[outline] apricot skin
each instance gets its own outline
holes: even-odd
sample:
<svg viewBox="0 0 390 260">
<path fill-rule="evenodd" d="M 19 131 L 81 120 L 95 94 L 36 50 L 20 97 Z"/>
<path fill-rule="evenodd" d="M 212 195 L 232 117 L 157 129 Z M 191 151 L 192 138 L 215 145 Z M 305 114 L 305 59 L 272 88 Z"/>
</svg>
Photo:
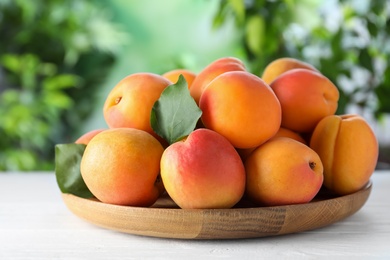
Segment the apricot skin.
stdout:
<svg viewBox="0 0 390 260">
<path fill-rule="evenodd" d="M 247 176 L 246 187 L 246 196 L 255 203 L 261 205 L 272 206 L 305 203 L 310 202 L 320 190 L 323 180 L 323 167 L 320 159 L 316 152 L 311 149 L 306 145 L 293 139 L 285 137 L 279 137 L 271 139 L 254 150 L 249 156 L 245 162 L 245 167 Z"/>
<path fill-rule="evenodd" d="M 307 143 L 303 137 L 300 134 L 288 129 L 281 127 L 278 131 L 272 138 L 284 137 L 293 139 L 307 145 Z M 244 162 L 249 156 L 257 147 L 252 147 L 254 148 L 241 149 L 237 149 L 237 150 L 241 157 Z"/>
<path fill-rule="evenodd" d="M 190 89 L 190 93 L 198 105 L 201 96 L 204 90 L 213 79 L 222 74 L 229 71 L 246 71 L 244 63 L 240 60 L 236 58 L 232 57 L 224 57 L 214 61 L 207 66 L 200 72 L 197 75 L 192 84 Z"/>
<path fill-rule="evenodd" d="M 312 135 L 310 142 L 310 147 L 318 153 L 324 165 L 324 186 L 340 195 L 350 194 L 362 188 L 369 180 L 375 169 L 378 157 L 378 142 L 371 128 L 362 116 L 349 114 L 351 115 L 334 115 L 328 116 L 321 120 L 316 127 Z"/>
<path fill-rule="evenodd" d="M 204 91 L 201 97 L 199 105 L 203 113 L 201 118 L 205 127 L 213 130 L 221 134 L 232 143 L 234 147 L 243 149 L 255 147 L 263 143 L 273 136 L 274 136 L 280 127 L 281 119 L 281 109 L 280 104 L 273 91 L 258 77 L 248 72 L 242 71 L 231 71 L 220 75 L 213 80 Z"/>
<path fill-rule="evenodd" d="M 223 137 L 214 131 L 207 129 L 197 129 L 190 134 L 187 138 L 182 141 L 177 142 L 168 147 L 164 152 L 161 159 L 161 176 L 166 190 L 173 200 L 182 208 L 188 209 L 201 208 L 231 208 L 240 200 L 244 193 L 245 187 L 245 171 L 244 166 L 238 154 L 230 143 Z"/>
<path fill-rule="evenodd" d="M 292 69 L 300 68 L 305 69 L 316 71 L 318 70 L 315 67 L 310 64 L 294 58 L 287 57 L 283 57 L 275 60 L 268 64 L 263 72 L 262 76 L 261 77 L 267 84 L 271 84 L 277 77 L 283 73 Z"/>
<path fill-rule="evenodd" d="M 196 77 L 196 74 L 193 72 L 189 70 L 185 69 L 174 69 L 163 74 L 161 75 L 165 78 L 169 80 L 173 83 L 176 83 L 180 75 L 183 75 L 187 83 L 189 90 L 193 82 Z"/>
<path fill-rule="evenodd" d="M 87 145 L 89 143 L 91 139 L 99 133 L 108 129 L 94 129 L 96 130 L 92 130 L 85 133 L 78 138 L 76 139 L 75 143 L 78 144 L 83 144 Z"/>
<path fill-rule="evenodd" d="M 307 144 L 304 138 L 298 133 L 286 128 L 280 127 L 280 128 L 277 133 L 273 136 L 273 138 L 282 137 L 286 137 L 291 138 L 302 143 L 306 145 Z"/>
<path fill-rule="evenodd" d="M 111 90 L 106 99 L 103 109 L 104 118 L 109 128 L 116 128 L 125 127 L 134 128 L 146 131 L 158 138 L 152 129 L 150 123 L 150 119 L 151 109 L 160 96 L 162 92 L 167 86 L 173 84 L 169 80 L 157 74 L 149 73 L 134 73 L 124 78 Z"/>
<path fill-rule="evenodd" d="M 336 86 L 327 78 L 323 75 L 317 72 L 305 69 L 292 69 L 282 74 L 272 82 L 270 86 L 274 91 L 280 102 L 282 109 L 282 121 L 281 126 L 299 133 L 307 133 L 311 132 L 319 121 L 326 116 L 335 114 L 338 106 L 339 92 Z"/>
<path fill-rule="evenodd" d="M 162 181 L 158 182 L 160 158 L 163 152 L 163 148 L 159 141 L 147 132 L 132 128 L 116 128 L 106 130 L 96 135 L 87 145 L 82 158 L 80 166 L 81 175 L 89 189 L 96 198 L 105 203 L 120 205 L 139 206 L 150 206 L 155 202 L 163 190 Z"/>
</svg>

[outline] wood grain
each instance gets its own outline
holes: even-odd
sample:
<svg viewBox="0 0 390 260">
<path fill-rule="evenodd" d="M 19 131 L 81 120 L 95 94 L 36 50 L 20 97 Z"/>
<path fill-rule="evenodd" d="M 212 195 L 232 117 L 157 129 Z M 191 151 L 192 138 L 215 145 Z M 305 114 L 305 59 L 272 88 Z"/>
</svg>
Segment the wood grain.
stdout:
<svg viewBox="0 0 390 260">
<path fill-rule="evenodd" d="M 341 220 L 357 212 L 366 202 L 370 194 L 372 187 L 371 182 L 358 192 L 349 195 L 338 197 L 333 197 L 328 194 L 322 193 L 312 202 L 304 204 L 269 207 L 255 207 L 244 202 L 231 209 L 212 209 L 190 210 L 179 209 L 168 197 L 162 197 L 153 206 L 148 208 L 110 205 L 91 199 L 85 199 L 69 194 L 62 194 L 63 200 L 68 208 L 77 216 L 96 225 L 109 229 L 131 234 L 157 237 L 187 239 L 229 239 L 273 236 L 299 232 L 315 229 L 329 225 Z"/>
</svg>

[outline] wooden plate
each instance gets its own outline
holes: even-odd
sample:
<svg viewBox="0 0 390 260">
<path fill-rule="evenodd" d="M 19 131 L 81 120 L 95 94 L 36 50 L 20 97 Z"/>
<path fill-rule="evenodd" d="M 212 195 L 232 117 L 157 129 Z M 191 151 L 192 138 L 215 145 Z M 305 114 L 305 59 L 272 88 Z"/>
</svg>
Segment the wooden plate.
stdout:
<svg viewBox="0 0 390 260">
<path fill-rule="evenodd" d="M 69 194 L 62 194 L 63 199 L 68 208 L 77 216 L 99 226 L 109 229 L 132 234 L 157 237 L 187 239 L 226 239 L 247 238 L 271 236 L 300 232 L 326 226 L 341 220 L 357 212 L 366 202 L 372 189 L 372 185 L 370 181 L 364 188 L 355 193 L 339 197 L 333 197 L 322 190 L 311 203 L 303 204 L 269 207 L 254 207 L 245 202 L 239 204 L 233 209 L 211 209 L 189 210 L 179 209 L 169 197 L 162 197 L 151 207 L 146 208 L 140 207 L 121 206 L 105 204 L 95 200 L 82 198 Z"/>
</svg>

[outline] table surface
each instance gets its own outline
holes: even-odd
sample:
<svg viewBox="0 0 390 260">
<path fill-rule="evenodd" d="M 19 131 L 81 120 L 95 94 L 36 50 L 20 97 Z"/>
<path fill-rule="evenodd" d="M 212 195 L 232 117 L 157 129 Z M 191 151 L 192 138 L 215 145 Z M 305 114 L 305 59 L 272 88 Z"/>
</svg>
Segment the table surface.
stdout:
<svg viewBox="0 0 390 260">
<path fill-rule="evenodd" d="M 0 259 L 161 259 L 184 259 L 237 258 L 251 259 L 264 257 L 291 258 L 312 258 L 333 256 L 338 257 L 376 257 L 380 259 L 390 259 L 390 171 L 377 171 L 372 175 L 373 188 L 367 203 L 355 214 L 341 221 L 327 227 L 305 232 L 280 236 L 251 239 L 227 240 L 186 240 L 146 237 L 121 233 L 98 227 L 79 218 L 69 211 L 63 202 L 56 181 L 54 173 L 0 173 Z"/>
</svg>

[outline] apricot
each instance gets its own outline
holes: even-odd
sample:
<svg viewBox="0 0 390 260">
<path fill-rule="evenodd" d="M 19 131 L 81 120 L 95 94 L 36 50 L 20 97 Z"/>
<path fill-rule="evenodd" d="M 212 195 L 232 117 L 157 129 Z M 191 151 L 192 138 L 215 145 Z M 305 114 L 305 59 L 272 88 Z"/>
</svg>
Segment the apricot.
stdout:
<svg viewBox="0 0 390 260">
<path fill-rule="evenodd" d="M 107 129 L 94 129 L 96 130 L 92 130 L 85 133 L 78 138 L 76 139 L 75 143 L 78 144 L 83 144 L 87 145 L 94 136 L 103 131 Z"/>
<path fill-rule="evenodd" d="M 221 74 L 212 81 L 204 91 L 201 97 L 199 105 L 202 111 L 202 115 L 201 119 L 205 127 L 218 132 L 230 141 L 234 147 L 244 149 L 258 146 L 274 136 L 280 127 L 281 119 L 281 107 L 277 98 L 272 90 L 260 77 L 245 71 L 232 71 Z"/>
<path fill-rule="evenodd" d="M 180 75 L 183 75 L 187 83 L 189 90 L 192 84 L 192 83 L 196 77 L 196 74 L 193 72 L 189 70 L 185 69 L 174 69 L 163 74 L 161 75 L 165 78 L 169 80 L 173 83 L 176 83 L 178 80 Z"/>
<path fill-rule="evenodd" d="M 190 93 L 198 105 L 201 96 L 204 90 L 211 81 L 218 76 L 226 72 L 231 71 L 246 71 L 244 63 L 240 60 L 236 58 L 232 57 L 224 57 L 214 61 L 207 66 L 201 71 L 197 75 L 192 84 L 190 89 Z"/>
<path fill-rule="evenodd" d="M 169 80 L 159 75 L 151 73 L 135 73 L 124 78 L 111 90 L 106 99 L 103 109 L 104 117 L 107 124 L 110 128 L 128 127 L 143 130 L 157 137 L 157 136 L 152 129 L 150 122 L 151 111 L 154 104 L 159 98 L 162 92 L 167 86 L 173 84 Z"/>
<path fill-rule="evenodd" d="M 164 152 L 161 159 L 161 175 L 166 191 L 179 207 L 186 209 L 225 208 L 231 208 L 240 200 L 244 193 L 245 189 L 245 171 L 244 166 L 237 152 L 227 139 L 212 130 L 202 128 L 195 130 L 186 138 L 169 146 Z"/>
<path fill-rule="evenodd" d="M 291 138 L 304 144 L 308 144 L 307 143 L 303 137 L 298 133 L 289 129 L 282 127 L 281 126 L 277 133 L 272 138 L 283 137 Z"/>
<path fill-rule="evenodd" d="M 282 74 L 273 81 L 270 85 L 280 102 L 282 109 L 282 119 L 281 126 L 288 129 L 301 133 L 306 133 L 311 132 L 319 121 L 326 116 L 334 114 L 337 110 L 339 97 L 339 92 L 336 86 L 325 76 L 318 72 L 305 69 L 292 69 Z"/>
<path fill-rule="evenodd" d="M 310 147 L 318 153 L 324 165 L 324 186 L 340 195 L 352 193 L 362 188 L 369 180 L 375 169 L 378 157 L 378 142 L 369 124 L 360 115 L 347 114 L 349 115 L 333 115 L 325 117 L 318 123 L 312 135 L 310 142 Z"/>
<path fill-rule="evenodd" d="M 276 134 L 271 138 L 275 138 L 282 137 L 291 138 L 304 144 L 307 145 L 307 143 L 303 137 L 300 134 L 288 129 L 281 127 L 280 127 Z M 252 147 L 254 148 L 241 149 L 237 149 L 238 152 L 242 160 L 245 161 L 249 155 L 258 147 Z"/>
<path fill-rule="evenodd" d="M 314 71 L 318 71 L 315 67 L 310 64 L 294 58 L 286 57 L 282 57 L 284 58 L 280 58 L 276 59 L 267 65 L 263 72 L 262 76 L 261 77 L 267 84 L 271 84 L 278 76 L 287 71 L 293 69 L 299 68 L 306 69 Z"/>
<path fill-rule="evenodd" d="M 253 202 L 260 205 L 271 206 L 304 203 L 310 202 L 320 190 L 323 182 L 323 165 L 317 153 L 306 145 L 293 139 L 284 137 L 280 137 L 271 139 L 254 150 L 250 155 L 245 162 L 245 167 L 247 176 L 246 185 L 246 196 Z"/>
<path fill-rule="evenodd" d="M 149 206 L 153 204 L 163 191 L 163 185 L 159 178 L 160 164 L 160 160 L 164 149 L 158 140 L 145 131 L 132 128 L 116 128 L 106 130 L 96 135 L 87 145 L 81 160 L 80 167 L 81 175 L 88 188 L 96 198 L 105 203 L 120 205 L 139 206 Z"/>
</svg>

